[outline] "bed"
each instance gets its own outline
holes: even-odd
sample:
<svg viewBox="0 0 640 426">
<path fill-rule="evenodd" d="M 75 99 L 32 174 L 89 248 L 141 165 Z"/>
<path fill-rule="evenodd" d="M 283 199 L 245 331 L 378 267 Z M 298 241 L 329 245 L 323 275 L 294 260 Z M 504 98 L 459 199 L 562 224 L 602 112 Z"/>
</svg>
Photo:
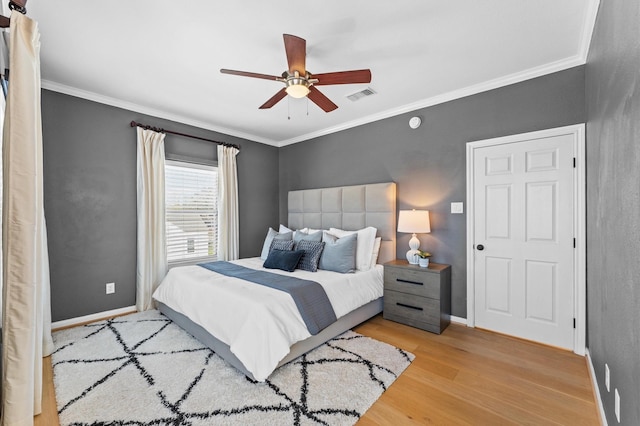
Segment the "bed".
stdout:
<svg viewBox="0 0 640 426">
<path fill-rule="evenodd" d="M 376 265 L 370 269 L 348 274 L 321 270 L 317 272 L 297 271 L 291 273 L 275 270 L 268 271 L 283 275 L 295 275 L 321 284 L 333 306 L 337 320 L 313 336 L 305 327 L 289 294 L 245 282 L 229 283 L 238 278 L 223 277 L 197 265 L 172 268 L 154 294 L 160 311 L 252 380 L 263 381 L 277 368 L 381 312 L 382 308 L 382 263 L 396 258 L 395 240 L 396 218 L 396 183 L 373 184 L 292 191 L 288 195 L 288 227 L 292 229 L 306 229 L 326 230 L 334 228 L 352 231 L 374 226 L 381 240 Z M 257 257 L 230 262 L 240 267 L 261 270 L 264 260 Z M 227 294 L 226 288 L 234 287 L 234 292 L 244 293 L 242 297 Z"/>
</svg>

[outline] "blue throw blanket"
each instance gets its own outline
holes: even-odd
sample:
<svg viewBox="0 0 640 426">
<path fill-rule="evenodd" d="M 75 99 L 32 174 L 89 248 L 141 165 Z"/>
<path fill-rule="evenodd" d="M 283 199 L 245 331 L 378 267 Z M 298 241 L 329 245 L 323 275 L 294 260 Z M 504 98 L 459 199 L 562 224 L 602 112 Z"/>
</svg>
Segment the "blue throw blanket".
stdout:
<svg viewBox="0 0 640 426">
<path fill-rule="evenodd" d="M 197 264 L 200 266 L 220 274 L 241 279 L 286 292 L 291 295 L 310 333 L 315 335 L 337 320 L 335 313 L 327 296 L 322 286 L 316 282 L 249 268 L 223 261 Z"/>
</svg>

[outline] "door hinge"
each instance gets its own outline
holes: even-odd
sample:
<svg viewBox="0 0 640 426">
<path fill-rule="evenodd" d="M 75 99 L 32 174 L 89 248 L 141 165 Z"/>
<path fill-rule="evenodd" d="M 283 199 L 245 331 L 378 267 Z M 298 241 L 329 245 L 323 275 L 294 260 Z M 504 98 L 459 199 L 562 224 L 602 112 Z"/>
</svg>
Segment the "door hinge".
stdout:
<svg viewBox="0 0 640 426">
<path fill-rule="evenodd" d="M 575 330 L 576 326 L 576 318 L 573 318 L 573 327 Z"/>
<path fill-rule="evenodd" d="M 573 248 L 576 248 L 576 238 L 573 238 Z"/>
<path fill-rule="evenodd" d="M 576 157 L 573 157 L 573 168 L 576 168 Z"/>
</svg>

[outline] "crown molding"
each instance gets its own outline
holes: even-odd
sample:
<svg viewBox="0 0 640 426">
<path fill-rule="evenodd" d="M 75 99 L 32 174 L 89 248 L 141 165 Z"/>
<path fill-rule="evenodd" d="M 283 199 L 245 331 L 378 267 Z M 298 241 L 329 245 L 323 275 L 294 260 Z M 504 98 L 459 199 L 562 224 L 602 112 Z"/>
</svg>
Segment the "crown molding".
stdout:
<svg viewBox="0 0 640 426">
<path fill-rule="evenodd" d="M 183 116 L 125 101 L 98 94 L 47 80 L 42 80 L 42 88 L 80 98 L 148 115 L 155 117 L 172 121 L 236 137 L 277 147 L 278 143 L 275 141 L 255 135 L 220 126 L 216 126 L 200 121 Z"/>
<path fill-rule="evenodd" d="M 338 132 L 388 118 L 462 98 L 568 69 L 577 66 L 585 64 L 599 2 L 595 0 L 589 11 L 590 22 L 585 27 L 582 39 L 582 51 L 575 56 L 481 83 L 425 99 L 337 125 L 284 140 L 277 141 L 219 126 L 216 126 L 182 116 L 97 94 L 46 80 L 42 80 L 42 87 L 46 89 L 145 114 L 249 140 L 277 147 L 282 147 Z"/>
<path fill-rule="evenodd" d="M 586 64 L 581 54 L 575 56 L 509 75 L 439 95 L 365 117 L 335 126 L 282 141 L 277 145 L 281 147 L 326 135 L 395 116 L 440 104 L 487 91 L 499 88 L 568 69 L 577 66 Z"/>
<path fill-rule="evenodd" d="M 584 25 L 579 49 L 580 51 L 579 55 L 583 60 L 586 64 L 593 34 L 595 27 L 598 10 L 599 10 L 600 0 L 591 0 L 587 7 L 584 21 Z"/>
</svg>

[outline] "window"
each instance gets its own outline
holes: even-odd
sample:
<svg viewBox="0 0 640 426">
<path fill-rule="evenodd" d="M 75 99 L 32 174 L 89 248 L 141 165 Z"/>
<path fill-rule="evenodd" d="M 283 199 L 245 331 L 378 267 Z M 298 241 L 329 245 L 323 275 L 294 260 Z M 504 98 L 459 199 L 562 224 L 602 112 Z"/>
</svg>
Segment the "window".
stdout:
<svg viewBox="0 0 640 426">
<path fill-rule="evenodd" d="M 165 167 L 166 242 L 167 248 L 167 259 L 169 264 L 188 263 L 216 260 L 217 256 L 217 168 L 213 166 L 196 164 L 180 161 L 166 160 Z"/>
</svg>

